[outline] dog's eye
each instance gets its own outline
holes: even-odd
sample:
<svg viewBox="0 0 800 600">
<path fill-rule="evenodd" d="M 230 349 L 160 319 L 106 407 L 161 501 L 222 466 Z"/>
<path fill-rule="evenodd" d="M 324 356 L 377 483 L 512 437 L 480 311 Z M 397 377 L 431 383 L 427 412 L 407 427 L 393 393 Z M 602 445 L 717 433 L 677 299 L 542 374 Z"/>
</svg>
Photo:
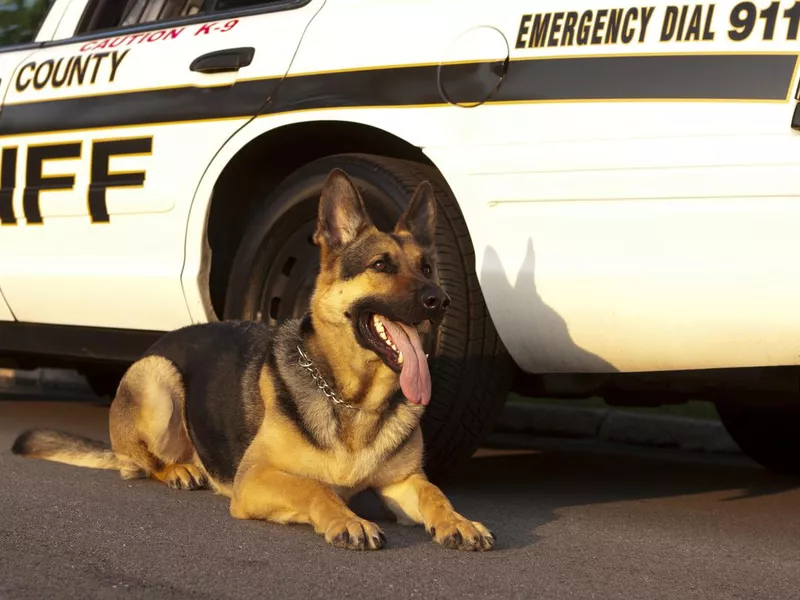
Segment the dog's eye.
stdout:
<svg viewBox="0 0 800 600">
<path fill-rule="evenodd" d="M 387 265 L 386 261 L 379 259 L 372 264 L 372 268 L 376 270 L 377 271 L 383 271 L 385 270 Z"/>
<path fill-rule="evenodd" d="M 431 266 L 427 264 L 423 264 L 422 268 L 422 272 L 424 276 L 429 276 L 432 274 L 432 270 Z"/>
</svg>

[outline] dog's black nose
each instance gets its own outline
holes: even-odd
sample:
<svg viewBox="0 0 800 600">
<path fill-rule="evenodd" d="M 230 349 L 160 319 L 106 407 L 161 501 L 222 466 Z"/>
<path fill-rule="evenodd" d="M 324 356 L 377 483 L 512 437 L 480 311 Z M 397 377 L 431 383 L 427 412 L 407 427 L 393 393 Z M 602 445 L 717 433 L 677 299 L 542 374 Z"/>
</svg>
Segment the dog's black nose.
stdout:
<svg viewBox="0 0 800 600">
<path fill-rule="evenodd" d="M 446 311 L 451 302 L 450 298 L 444 291 L 437 287 L 431 286 L 426 286 L 423 290 L 421 295 L 423 305 L 427 311 L 431 312 Z"/>
</svg>

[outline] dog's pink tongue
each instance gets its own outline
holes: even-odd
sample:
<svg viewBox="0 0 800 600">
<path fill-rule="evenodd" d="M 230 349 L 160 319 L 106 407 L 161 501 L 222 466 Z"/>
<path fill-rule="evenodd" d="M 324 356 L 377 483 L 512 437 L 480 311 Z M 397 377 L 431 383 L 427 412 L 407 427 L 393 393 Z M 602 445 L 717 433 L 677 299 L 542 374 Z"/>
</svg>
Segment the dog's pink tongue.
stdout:
<svg viewBox="0 0 800 600">
<path fill-rule="evenodd" d="M 384 317 L 380 317 L 396 346 L 403 354 L 403 361 L 400 379 L 400 384 L 404 395 L 410 403 L 426 405 L 430 402 L 431 392 L 431 380 L 428 365 L 419 335 L 416 329 L 405 324 L 391 321 Z"/>
</svg>

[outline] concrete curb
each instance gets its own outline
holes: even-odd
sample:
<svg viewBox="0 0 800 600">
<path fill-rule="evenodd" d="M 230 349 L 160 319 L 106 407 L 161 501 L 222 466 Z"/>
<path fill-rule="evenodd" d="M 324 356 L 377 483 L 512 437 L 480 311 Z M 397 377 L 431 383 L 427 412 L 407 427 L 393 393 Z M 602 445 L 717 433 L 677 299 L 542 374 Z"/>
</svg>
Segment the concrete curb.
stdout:
<svg viewBox="0 0 800 600">
<path fill-rule="evenodd" d="M 84 377 L 73 371 L 57 369 L 19 370 L 9 369 L 0 369 L 0 390 L 7 392 L 15 390 L 26 391 L 39 390 L 37 391 L 55 390 L 62 391 L 92 393 L 90 388 Z"/>
<path fill-rule="evenodd" d="M 740 449 L 727 433 L 722 424 L 716 421 L 622 411 L 609 408 L 584 408 L 513 401 L 507 403 L 493 430 L 498 433 L 522 433 L 546 437 L 584 438 L 635 445 L 678 448 L 686 451 L 719 453 L 740 453 Z"/>
<path fill-rule="evenodd" d="M 494 427 L 496 433 L 519 433 L 544 437 L 592 439 L 634 445 L 677 448 L 688 451 L 718 453 L 740 453 L 740 449 L 727 433 L 720 422 L 706 420 L 623 411 L 607 408 L 587 408 L 518 401 L 509 401 Z M 57 369 L 18 370 L 0 369 L 0 393 L 19 393 L 24 395 L 48 393 L 95 397 L 85 378 L 73 371 Z"/>
</svg>

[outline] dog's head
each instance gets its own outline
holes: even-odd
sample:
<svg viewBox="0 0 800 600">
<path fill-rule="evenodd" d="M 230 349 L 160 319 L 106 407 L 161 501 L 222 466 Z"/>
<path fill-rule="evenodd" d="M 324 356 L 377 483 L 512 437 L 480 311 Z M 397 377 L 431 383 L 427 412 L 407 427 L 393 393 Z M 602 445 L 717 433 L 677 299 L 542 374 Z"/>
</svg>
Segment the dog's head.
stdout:
<svg viewBox="0 0 800 600">
<path fill-rule="evenodd" d="M 336 329 L 344 351 L 363 354 L 364 361 L 379 361 L 400 376 L 400 382 L 407 399 L 413 403 L 427 404 L 430 397 L 430 378 L 418 328 L 427 323 L 438 326 L 450 303 L 450 298 L 438 284 L 434 244 L 435 238 L 436 208 L 433 189 L 427 181 L 419 185 L 392 232 L 381 232 L 370 220 L 359 192 L 346 174 L 335 168 L 328 176 L 321 195 L 314 241 L 321 250 L 320 272 L 311 306 L 316 319 Z"/>
</svg>

